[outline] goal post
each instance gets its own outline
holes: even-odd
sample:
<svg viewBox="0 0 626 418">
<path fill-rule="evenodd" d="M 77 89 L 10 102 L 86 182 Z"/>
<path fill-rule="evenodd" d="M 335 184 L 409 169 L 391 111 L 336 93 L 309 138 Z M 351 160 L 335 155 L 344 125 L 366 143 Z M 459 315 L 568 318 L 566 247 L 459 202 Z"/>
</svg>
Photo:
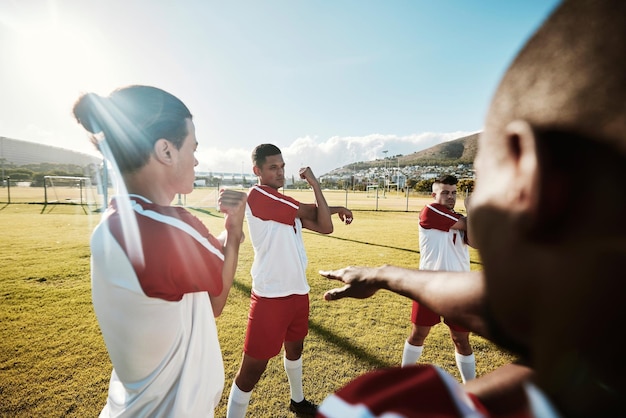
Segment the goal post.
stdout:
<svg viewBox="0 0 626 418">
<path fill-rule="evenodd" d="M 89 177 L 61 176 L 48 175 L 44 177 L 44 205 L 55 205 L 62 204 L 88 206 L 97 206 L 97 192 Z"/>
<path fill-rule="evenodd" d="M 368 198 L 373 197 L 378 198 L 378 192 L 379 186 L 376 184 L 368 184 L 366 187 L 366 195 Z"/>
</svg>

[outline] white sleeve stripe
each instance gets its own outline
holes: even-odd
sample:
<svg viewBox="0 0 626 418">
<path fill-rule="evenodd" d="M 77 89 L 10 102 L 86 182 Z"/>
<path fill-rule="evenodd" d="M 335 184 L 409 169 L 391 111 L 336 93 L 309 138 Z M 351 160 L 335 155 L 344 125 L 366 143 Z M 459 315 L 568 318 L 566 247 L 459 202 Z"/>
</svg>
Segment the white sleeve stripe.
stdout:
<svg viewBox="0 0 626 418">
<path fill-rule="evenodd" d="M 440 215 L 447 217 L 453 220 L 458 221 L 459 219 L 451 215 L 441 211 L 435 208 L 429 204 L 428 207 L 429 208 Z"/>
<path fill-rule="evenodd" d="M 146 210 L 136 202 L 133 201 L 133 208 L 138 214 L 162 223 L 168 224 L 186 233 L 212 253 L 217 256 L 220 260 L 224 261 L 224 255 L 220 250 L 213 246 L 207 238 L 199 234 L 197 230 L 196 230 L 186 223 L 173 217 L 164 215 L 157 212 L 156 211 Z"/>
<path fill-rule="evenodd" d="M 269 193 L 257 186 L 253 186 L 254 189 L 262 193 L 268 197 L 280 202 L 288 205 L 294 208 L 295 209 L 299 209 L 298 205 L 295 204 L 287 200 L 280 198 Z"/>
<path fill-rule="evenodd" d="M 319 407 L 319 412 L 323 415 L 328 417 L 357 418 L 377 418 L 364 404 L 358 404 L 354 405 L 347 402 L 335 394 L 330 394 Z M 391 414 L 387 413 L 382 416 L 392 418 Z M 398 418 L 402 418 L 402 416 L 393 414 Z"/>
</svg>

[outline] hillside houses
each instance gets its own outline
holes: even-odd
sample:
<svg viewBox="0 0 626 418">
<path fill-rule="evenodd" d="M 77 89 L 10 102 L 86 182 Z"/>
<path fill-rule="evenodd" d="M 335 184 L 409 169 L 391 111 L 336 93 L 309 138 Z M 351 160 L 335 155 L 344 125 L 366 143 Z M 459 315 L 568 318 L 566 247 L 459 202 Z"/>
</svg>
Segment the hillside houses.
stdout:
<svg viewBox="0 0 626 418">
<path fill-rule="evenodd" d="M 326 188 L 342 188 L 366 190 L 368 186 L 378 185 L 378 187 L 394 188 L 403 189 L 409 180 L 413 180 L 414 183 L 423 180 L 433 179 L 445 174 L 451 174 L 460 179 L 474 179 L 475 175 L 473 165 L 469 164 L 459 164 L 454 166 L 436 165 L 417 165 L 401 167 L 373 167 L 354 171 L 344 168 L 335 170 L 325 175 L 321 176 L 321 181 Z"/>
</svg>

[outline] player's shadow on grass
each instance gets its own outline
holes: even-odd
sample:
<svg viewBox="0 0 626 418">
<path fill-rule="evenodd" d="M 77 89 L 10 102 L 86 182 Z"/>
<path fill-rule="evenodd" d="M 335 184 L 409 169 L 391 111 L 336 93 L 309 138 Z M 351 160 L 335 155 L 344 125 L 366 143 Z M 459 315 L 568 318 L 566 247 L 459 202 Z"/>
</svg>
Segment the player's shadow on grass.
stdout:
<svg viewBox="0 0 626 418">
<path fill-rule="evenodd" d="M 356 240 L 348 238 L 339 237 L 331 235 L 323 235 L 324 238 L 339 240 L 372 246 L 397 250 L 418 254 L 420 253 L 419 250 L 410 249 L 399 247 L 388 245 Z M 319 233 L 311 231 L 304 231 L 303 229 L 303 233 L 310 234 L 320 235 Z"/>
<path fill-rule="evenodd" d="M 409 252 L 415 254 L 420 254 L 420 250 L 410 249 L 383 244 L 371 243 L 373 242 L 362 241 L 330 235 L 323 235 L 323 238 L 340 240 L 370 246 L 374 246 L 383 248 L 387 248 L 396 250 Z M 303 234 L 312 234 L 321 235 L 317 233 L 312 231 L 304 231 L 303 229 Z M 482 265 L 482 263 L 477 261 L 470 260 L 470 264 Z"/>
<path fill-rule="evenodd" d="M 314 321 L 309 320 L 309 331 L 325 340 L 326 342 L 335 346 L 342 350 L 342 351 L 350 353 L 373 369 L 393 366 L 392 364 L 374 355 L 370 352 L 354 344 Z"/>
</svg>

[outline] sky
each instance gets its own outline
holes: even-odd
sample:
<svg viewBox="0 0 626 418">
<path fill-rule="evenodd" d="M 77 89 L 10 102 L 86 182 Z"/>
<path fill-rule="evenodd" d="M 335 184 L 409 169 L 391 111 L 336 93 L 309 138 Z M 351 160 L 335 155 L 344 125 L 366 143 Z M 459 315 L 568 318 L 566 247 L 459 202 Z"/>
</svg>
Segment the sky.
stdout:
<svg viewBox="0 0 626 418">
<path fill-rule="evenodd" d="M 153 85 L 176 95 L 192 110 L 198 141 L 198 171 L 251 173 L 250 153 L 257 144 L 270 142 L 282 149 L 287 175 L 296 174 L 300 166 L 310 166 L 318 176 L 351 163 L 416 152 L 437 144 L 481 131 L 490 99 L 510 61 L 557 4 L 556 0 L 231 0 L 0 0 L 0 136 L 45 144 L 98 155 L 71 113 L 72 105 L 83 91 L 107 95 L 115 88 L 131 84 Z"/>
</svg>

